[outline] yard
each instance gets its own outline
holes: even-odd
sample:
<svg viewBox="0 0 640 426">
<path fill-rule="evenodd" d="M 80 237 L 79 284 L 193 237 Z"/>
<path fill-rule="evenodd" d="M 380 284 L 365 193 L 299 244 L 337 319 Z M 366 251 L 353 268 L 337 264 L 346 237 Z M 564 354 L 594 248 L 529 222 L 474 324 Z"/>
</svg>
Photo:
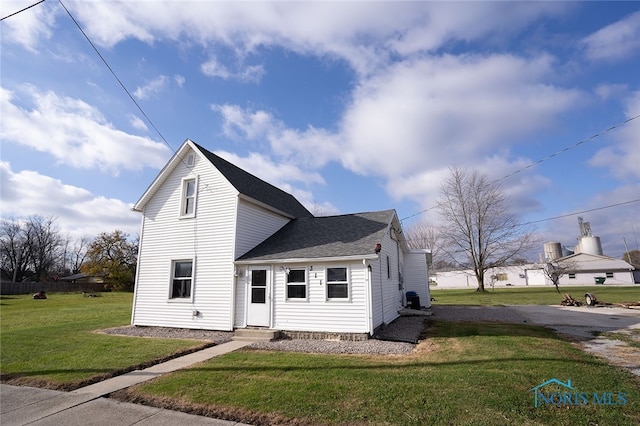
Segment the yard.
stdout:
<svg viewBox="0 0 640 426">
<path fill-rule="evenodd" d="M 288 423 L 309 424 L 598 424 L 632 425 L 640 423 L 640 380 L 626 371 L 610 366 L 563 340 L 547 329 L 521 324 L 470 324 L 431 322 L 426 331 L 426 337 L 411 354 L 400 356 L 327 355 L 247 350 L 238 351 L 117 393 L 119 398 L 256 424 Z M 131 306 L 131 294 L 109 294 L 88 301 L 80 295 L 52 295 L 45 301 L 32 300 L 26 296 L 3 298 L 1 314 L 2 373 L 57 384 L 77 382 L 195 346 L 194 342 L 145 339 L 108 336 L 92 333 L 96 329 L 128 324 Z M 531 389 L 553 377 L 563 382 L 570 379 L 578 394 L 598 395 L 600 404 L 534 406 L 534 394 Z M 434 291 L 435 303 L 480 304 L 474 292 Z M 489 303 L 512 304 L 549 297 L 556 304 L 560 295 L 548 288 L 549 295 L 514 292 Z M 614 287 L 611 294 L 592 288 L 601 300 L 614 301 L 613 293 L 625 291 Z M 626 302 L 629 294 L 618 294 Z M 550 392 L 563 390 L 550 387 Z M 621 394 L 626 404 L 620 404 Z"/>
</svg>

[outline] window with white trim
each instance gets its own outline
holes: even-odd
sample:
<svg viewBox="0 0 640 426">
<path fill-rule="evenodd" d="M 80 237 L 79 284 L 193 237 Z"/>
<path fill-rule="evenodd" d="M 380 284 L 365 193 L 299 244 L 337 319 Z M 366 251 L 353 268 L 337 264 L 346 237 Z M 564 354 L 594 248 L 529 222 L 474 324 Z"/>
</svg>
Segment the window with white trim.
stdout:
<svg viewBox="0 0 640 426">
<path fill-rule="evenodd" d="M 326 270 L 327 295 L 327 299 L 331 300 L 340 299 L 348 299 L 349 295 L 349 284 L 347 276 L 347 267 L 331 267 Z"/>
<path fill-rule="evenodd" d="M 576 274 L 574 273 L 569 273 L 568 276 L 569 279 L 576 279 Z"/>
<path fill-rule="evenodd" d="M 289 269 L 286 275 L 286 296 L 287 300 L 303 300 L 307 298 L 307 292 L 306 269 Z"/>
<path fill-rule="evenodd" d="M 614 273 L 612 272 L 606 272 L 605 274 L 606 278 L 614 278 Z"/>
<path fill-rule="evenodd" d="M 170 294 L 170 299 L 189 299 L 191 298 L 193 282 L 193 260 L 177 260 L 172 262 L 172 274 Z"/>
<path fill-rule="evenodd" d="M 190 178 L 188 179 L 183 179 L 182 184 L 181 206 L 180 217 L 194 217 L 196 208 L 197 188 L 197 182 L 196 178 Z"/>
</svg>

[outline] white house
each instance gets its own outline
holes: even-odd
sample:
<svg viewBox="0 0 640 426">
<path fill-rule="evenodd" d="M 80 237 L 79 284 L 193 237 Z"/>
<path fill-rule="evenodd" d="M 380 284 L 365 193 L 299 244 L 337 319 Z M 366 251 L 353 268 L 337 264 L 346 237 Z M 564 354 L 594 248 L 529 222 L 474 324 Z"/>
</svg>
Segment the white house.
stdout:
<svg viewBox="0 0 640 426">
<path fill-rule="evenodd" d="M 394 320 L 405 303 L 406 291 L 416 291 L 424 305 L 430 305 L 426 251 L 408 249 L 396 212 L 391 210 L 323 217 L 315 217 L 291 195 L 239 168 L 187 139 L 132 208 L 142 213 L 139 255 L 132 316 L 133 325 L 222 330 L 250 327 L 261 327 L 291 332 L 336 333 L 372 335 L 375 329 Z"/>
</svg>

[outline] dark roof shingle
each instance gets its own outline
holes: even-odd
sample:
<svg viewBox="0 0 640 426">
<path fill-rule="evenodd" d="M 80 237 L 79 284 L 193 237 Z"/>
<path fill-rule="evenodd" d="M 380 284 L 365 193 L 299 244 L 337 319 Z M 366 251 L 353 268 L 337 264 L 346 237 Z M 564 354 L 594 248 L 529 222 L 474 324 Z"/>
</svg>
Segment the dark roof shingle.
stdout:
<svg viewBox="0 0 640 426">
<path fill-rule="evenodd" d="M 275 208 L 296 218 L 313 216 L 297 199 L 290 194 L 264 181 L 214 154 L 194 142 L 194 144 L 201 152 L 225 177 L 240 193 L 265 204 Z"/>
<path fill-rule="evenodd" d="M 291 221 L 277 232 L 262 243 L 237 259 L 239 261 L 270 260 L 335 257 L 369 255 L 374 253 L 375 245 L 381 241 L 395 214 L 394 210 L 381 211 L 334 216 L 318 217 L 302 217 Z"/>
</svg>

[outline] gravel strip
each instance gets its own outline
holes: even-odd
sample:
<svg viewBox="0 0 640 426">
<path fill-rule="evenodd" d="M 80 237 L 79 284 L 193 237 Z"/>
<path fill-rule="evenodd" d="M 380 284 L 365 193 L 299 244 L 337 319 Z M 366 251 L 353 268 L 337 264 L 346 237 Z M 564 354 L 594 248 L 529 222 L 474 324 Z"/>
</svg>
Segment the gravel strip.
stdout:
<svg viewBox="0 0 640 426">
<path fill-rule="evenodd" d="M 410 353 L 414 348 L 424 330 L 425 322 L 428 318 L 447 321 L 493 321 L 517 323 L 526 322 L 526 318 L 507 307 L 434 306 L 432 306 L 432 317 L 414 316 L 406 316 L 400 317 L 377 332 L 375 338 L 364 341 L 341 341 L 298 339 L 279 340 L 271 342 L 256 342 L 251 344 L 249 348 L 264 350 L 291 351 L 309 353 L 353 354 L 379 355 L 402 354 Z M 179 329 L 163 327 L 149 327 L 129 326 L 102 330 L 101 332 L 109 334 L 142 337 L 185 339 L 190 339 L 210 341 L 220 344 L 231 340 L 234 332 L 224 332 L 204 330 Z"/>
<path fill-rule="evenodd" d="M 340 354 L 356 354 L 379 355 L 402 354 L 410 353 L 413 349 L 415 345 L 410 343 L 384 341 L 372 339 L 364 341 L 335 341 L 319 340 L 294 339 L 290 340 L 280 340 L 272 342 L 255 342 L 248 347 L 255 349 L 302 352 L 307 353 Z"/>
<path fill-rule="evenodd" d="M 162 327 L 124 326 L 126 327 L 120 327 L 100 330 L 101 333 L 115 335 L 137 337 L 176 339 L 195 340 L 210 341 L 219 344 L 225 343 L 232 340 L 233 332 L 216 331 L 192 329 L 185 329 Z"/>
</svg>

